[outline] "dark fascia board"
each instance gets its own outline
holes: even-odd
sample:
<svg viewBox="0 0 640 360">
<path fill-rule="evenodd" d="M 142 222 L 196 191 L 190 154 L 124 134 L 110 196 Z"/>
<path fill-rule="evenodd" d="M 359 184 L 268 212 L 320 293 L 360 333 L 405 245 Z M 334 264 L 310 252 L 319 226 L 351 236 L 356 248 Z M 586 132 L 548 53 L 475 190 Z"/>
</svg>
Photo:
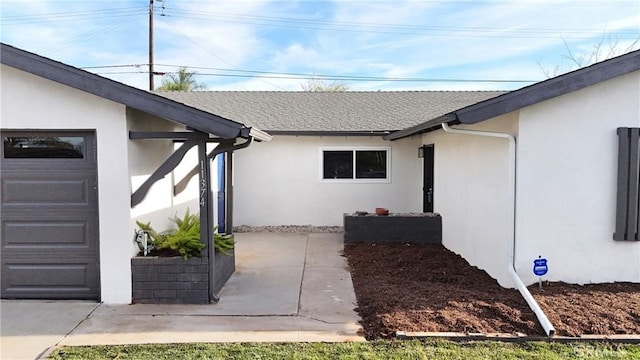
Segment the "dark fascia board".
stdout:
<svg viewBox="0 0 640 360">
<path fill-rule="evenodd" d="M 403 130 L 397 131 L 383 137 L 384 140 L 397 140 L 402 138 L 411 136 L 417 134 L 431 131 L 439 128 L 442 123 L 456 121 L 457 119 L 455 113 L 449 113 L 420 124 L 414 126 Z"/>
<path fill-rule="evenodd" d="M 0 60 L 2 64 L 48 79 L 74 88 L 168 120 L 179 123 L 200 131 L 216 135 L 222 138 L 229 139 L 238 137 L 244 125 L 188 106 L 160 96 L 99 76 L 77 68 L 22 50 L 0 42 Z"/>
<path fill-rule="evenodd" d="M 633 52 L 555 77 L 494 98 L 466 107 L 455 112 L 458 120 L 464 124 L 473 124 L 501 115 L 559 96 L 635 71 L 640 70 L 640 50 Z"/>
<path fill-rule="evenodd" d="M 286 130 L 266 130 L 271 135 L 298 136 L 380 136 L 380 137 L 388 135 L 393 131 L 308 131 Z"/>
<path fill-rule="evenodd" d="M 424 123 L 393 133 L 383 138 L 387 140 L 395 140 L 413 135 L 438 129 L 442 123 L 458 122 L 465 124 L 474 124 L 492 118 L 559 96 L 635 71 L 640 70 L 640 49 L 621 56 L 614 58 L 549 79 L 460 109 L 448 114 L 429 120 Z"/>
</svg>

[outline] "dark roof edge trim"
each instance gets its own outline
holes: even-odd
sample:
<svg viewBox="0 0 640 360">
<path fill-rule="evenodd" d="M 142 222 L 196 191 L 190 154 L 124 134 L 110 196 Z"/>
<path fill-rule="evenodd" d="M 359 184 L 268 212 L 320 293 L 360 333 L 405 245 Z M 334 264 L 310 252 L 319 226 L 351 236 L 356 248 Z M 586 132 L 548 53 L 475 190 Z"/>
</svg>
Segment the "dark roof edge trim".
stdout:
<svg viewBox="0 0 640 360">
<path fill-rule="evenodd" d="M 383 137 L 383 139 L 392 141 L 411 136 L 417 134 L 431 131 L 439 127 L 442 123 L 447 122 L 457 121 L 456 113 L 449 113 L 414 126 L 403 130 L 397 131 Z"/>
<path fill-rule="evenodd" d="M 439 129 L 440 125 L 445 122 L 457 122 L 467 124 L 473 124 L 521 109 L 525 107 L 599 83 L 623 75 L 640 70 L 640 49 L 623 55 L 540 82 L 457 110 L 453 112 L 427 121 L 418 125 L 392 133 L 383 139 L 390 140 L 395 140 L 421 133 Z"/>
<path fill-rule="evenodd" d="M 640 69 L 640 50 L 633 52 L 579 69 L 514 91 L 467 107 L 456 111 L 456 115 L 461 123 L 468 124 L 473 124 L 501 115 L 559 96 L 623 75 Z"/>
<path fill-rule="evenodd" d="M 382 136 L 390 135 L 391 131 L 308 131 L 286 130 L 267 130 L 267 133 L 271 135 L 277 135 L 300 136 Z"/>
<path fill-rule="evenodd" d="M 117 82 L 33 53 L 22 50 L 0 42 L 1 48 L 0 62 L 6 65 L 109 100 L 113 101 L 138 110 L 176 122 L 180 123 L 201 131 L 214 134 L 227 139 L 237 138 L 244 125 L 188 106 L 146 91 Z"/>
</svg>

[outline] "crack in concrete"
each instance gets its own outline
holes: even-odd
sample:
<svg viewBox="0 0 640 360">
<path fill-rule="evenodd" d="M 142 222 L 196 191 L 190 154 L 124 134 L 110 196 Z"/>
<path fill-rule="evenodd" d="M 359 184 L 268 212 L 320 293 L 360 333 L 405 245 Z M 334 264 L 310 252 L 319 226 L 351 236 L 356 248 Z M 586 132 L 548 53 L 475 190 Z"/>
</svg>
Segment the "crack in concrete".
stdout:
<svg viewBox="0 0 640 360">
<path fill-rule="evenodd" d="M 47 348 L 42 352 L 35 358 L 36 360 L 45 359 L 49 358 L 49 356 L 55 349 L 59 347 L 59 344 L 67 338 L 72 333 L 83 323 L 89 318 L 90 318 L 95 311 L 103 304 L 99 302 L 90 312 L 69 331 L 59 340 L 53 345 Z"/>
<path fill-rule="evenodd" d="M 305 318 L 310 320 L 317 321 L 322 323 L 334 325 L 341 324 L 348 324 L 344 322 L 333 322 L 320 319 L 308 316 L 303 315 L 299 315 L 298 317 Z"/>
<path fill-rule="evenodd" d="M 309 239 L 310 235 L 306 233 L 305 248 L 305 252 L 303 265 L 302 274 L 300 281 L 300 285 L 298 297 L 298 304 L 296 314 L 297 316 L 300 312 L 301 308 L 301 299 L 304 280 L 307 264 L 307 260 L 309 245 Z"/>
</svg>

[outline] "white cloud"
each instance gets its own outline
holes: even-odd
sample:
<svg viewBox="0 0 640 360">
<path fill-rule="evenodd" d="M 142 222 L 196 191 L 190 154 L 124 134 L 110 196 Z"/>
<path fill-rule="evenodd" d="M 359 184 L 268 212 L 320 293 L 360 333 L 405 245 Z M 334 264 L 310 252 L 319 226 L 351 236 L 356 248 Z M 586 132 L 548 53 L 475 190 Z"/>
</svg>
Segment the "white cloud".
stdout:
<svg viewBox="0 0 640 360">
<path fill-rule="evenodd" d="M 303 45 L 298 43 L 295 43 L 290 45 L 282 51 L 277 52 L 273 57 L 274 66 L 281 71 L 285 71 L 289 68 L 298 66 L 305 63 L 307 67 L 313 68 L 314 64 L 323 56 L 315 48 L 308 48 Z"/>
<path fill-rule="evenodd" d="M 282 0 L 266 1 L 188 1 L 166 0 L 164 12 L 157 8 L 155 26 L 155 63 L 191 66 L 201 75 L 197 80 L 208 83 L 210 89 L 267 90 L 299 90 L 301 81 L 293 79 L 259 79 L 211 76 L 216 70 L 199 68 L 223 68 L 283 72 L 368 76 L 438 78 L 528 78 L 537 74 L 542 77 L 538 62 L 554 66 L 566 52 L 564 42 L 581 54 L 589 51 L 605 32 L 612 34 L 622 49 L 640 36 L 640 3 L 633 1 L 617 1 L 615 6 L 605 2 L 545 1 L 481 1 L 477 2 L 403 1 L 288 1 Z M 45 1 L 1 1 L 1 41 L 77 66 L 125 64 L 143 64 L 147 62 L 148 1 L 122 0 L 109 2 L 49 0 Z M 460 88 L 500 88 L 503 84 L 380 82 L 348 82 L 352 90 Z M 131 73 L 107 76 L 146 89 L 147 74 Z M 79 15 L 61 22 L 60 14 L 78 14 L 82 11 L 92 15 Z M 113 9 L 129 9 L 126 17 L 115 16 Z M 37 22 L 33 16 L 56 21 Z M 173 70 L 158 65 L 159 72 Z M 131 68 L 127 71 L 141 71 L 141 68 Z"/>
</svg>

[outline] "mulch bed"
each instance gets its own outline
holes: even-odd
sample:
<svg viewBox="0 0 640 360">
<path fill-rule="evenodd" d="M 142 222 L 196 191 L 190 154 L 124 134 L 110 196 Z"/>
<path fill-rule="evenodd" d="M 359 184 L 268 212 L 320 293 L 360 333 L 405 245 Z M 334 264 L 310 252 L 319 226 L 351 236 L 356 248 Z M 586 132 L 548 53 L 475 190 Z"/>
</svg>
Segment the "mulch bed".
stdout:
<svg viewBox="0 0 640 360">
<path fill-rule="evenodd" d="M 545 336 L 544 332 L 533 313 L 517 290 L 503 288 L 485 272 L 468 264 L 463 258 L 438 245 L 378 244 L 346 244 L 344 252 L 350 267 L 358 304 L 357 311 L 361 317 L 366 339 L 391 338 L 396 331 L 415 332 L 508 333 L 515 335 L 519 333 L 531 336 Z M 556 328 L 556 334 L 563 336 L 578 336 L 582 334 L 640 334 L 640 284 L 619 283 L 581 286 L 558 283 L 545 284 L 541 293 L 535 284 L 529 288 Z"/>
<path fill-rule="evenodd" d="M 536 284 L 528 288 L 556 329 L 558 335 L 567 336 L 629 334 L 640 335 L 640 283 L 612 283 L 579 285 L 560 283 L 543 283 L 542 293 Z"/>
</svg>

